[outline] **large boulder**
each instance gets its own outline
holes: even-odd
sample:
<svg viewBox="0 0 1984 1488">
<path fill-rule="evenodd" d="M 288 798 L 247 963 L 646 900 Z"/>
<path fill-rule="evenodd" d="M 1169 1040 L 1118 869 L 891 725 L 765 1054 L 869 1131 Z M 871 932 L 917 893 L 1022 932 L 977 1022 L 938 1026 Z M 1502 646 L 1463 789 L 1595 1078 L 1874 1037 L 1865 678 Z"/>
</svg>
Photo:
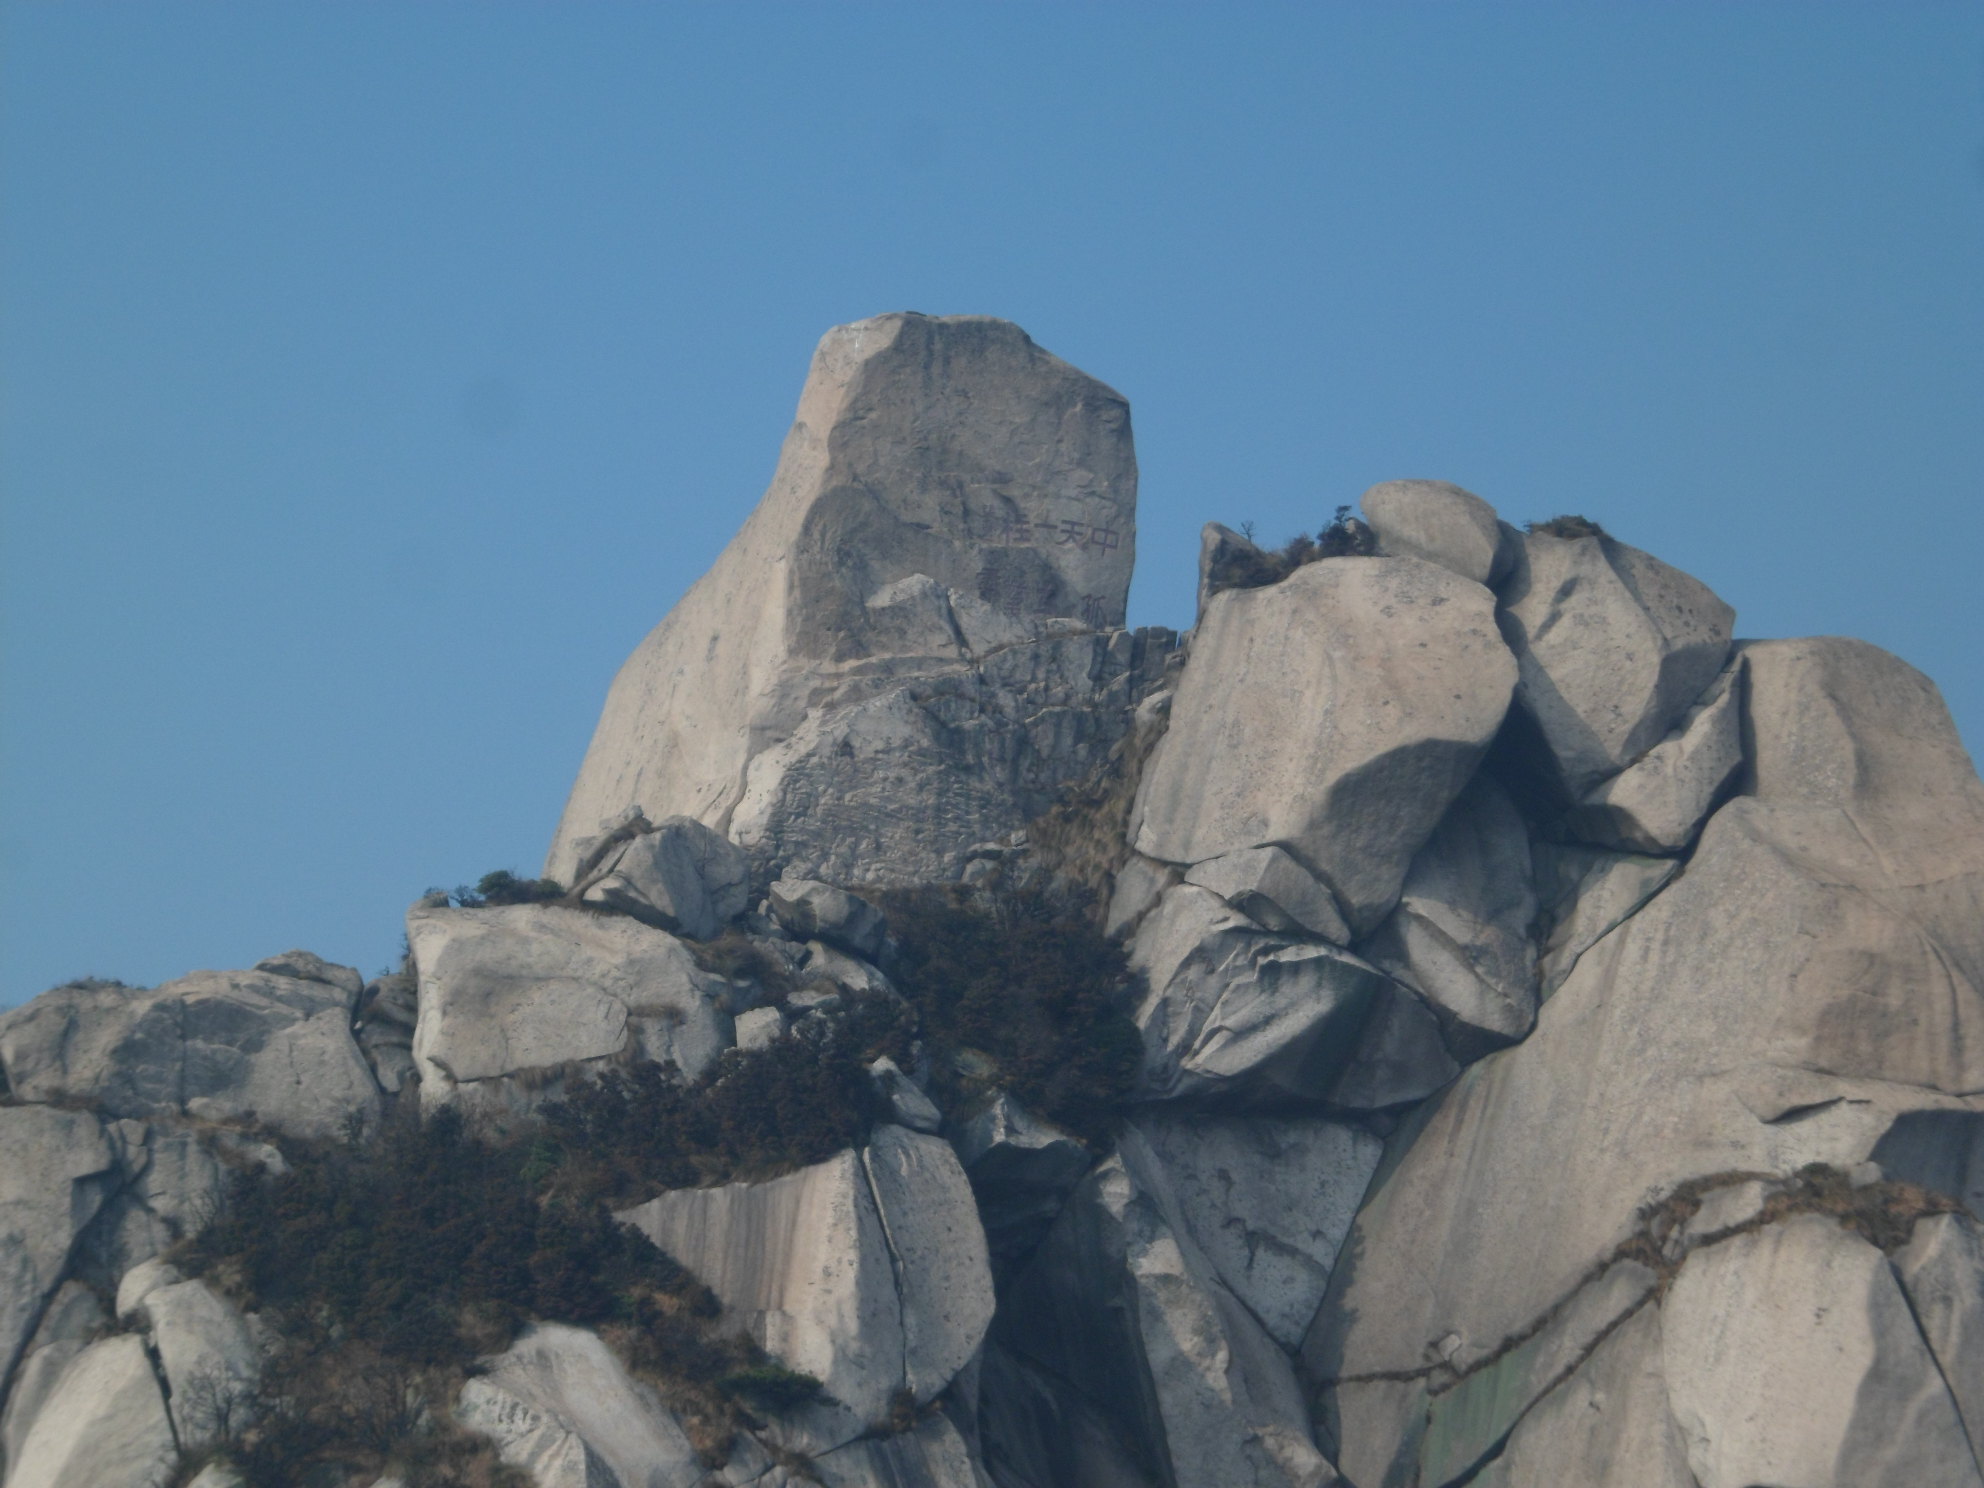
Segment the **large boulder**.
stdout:
<svg viewBox="0 0 1984 1488">
<path fill-rule="evenodd" d="M 1667 736 L 1630 767 L 1593 788 L 1570 816 L 1572 828 L 1582 837 L 1622 851 L 1669 853 L 1684 851 L 1741 766 L 1743 758 L 1740 717 L 1742 665 L 1740 654 Z"/>
<path fill-rule="evenodd" d="M 702 1481 L 704 1469 L 681 1424 L 649 1386 L 632 1378 L 604 1342 L 588 1330 L 539 1322 L 528 1327 L 504 1353 L 482 1361 L 480 1371 L 463 1386 L 455 1414 L 461 1425 L 494 1441 L 503 1462 L 529 1473 L 538 1488 L 676 1488 Z"/>
<path fill-rule="evenodd" d="M 1131 833 L 1136 851 L 1161 861 L 1190 866 L 1246 848 L 1280 846 L 1327 885 L 1352 933 L 1368 933 L 1394 905 L 1409 862 L 1467 780 L 1502 721 L 1517 672 L 1497 633 L 1489 591 L 1443 568 L 1411 558 L 1342 558 L 1310 563 L 1268 588 L 1223 590 L 1209 601 L 1171 705 L 1169 728 L 1149 761 L 1137 796 Z"/>
<path fill-rule="evenodd" d="M 730 1318 L 785 1366 L 818 1378 L 832 1400 L 800 1424 L 811 1449 L 828 1450 L 887 1419 L 901 1391 L 923 1404 L 935 1398 L 975 1354 L 992 1316 L 993 1298 L 985 1244 L 969 1186 L 951 1148 L 939 1138 L 885 1125 L 876 1128 L 868 1146 L 774 1180 L 668 1192 L 619 1216 L 696 1274 L 718 1297 Z"/>
<path fill-rule="evenodd" d="M 172 1475 L 179 1454 L 161 1388 L 140 1336 L 126 1334 L 96 1342 L 74 1357 L 60 1374 L 21 1443 L 18 1458 L 9 1464 L 6 1488 L 162 1488 Z"/>
<path fill-rule="evenodd" d="M 638 921 L 546 904 L 477 909 L 416 906 L 407 916 L 408 938 L 420 983 L 419 1018 L 413 1044 L 424 1107 L 465 1101 L 470 1112 L 487 1116 L 532 1105 L 571 1067 L 596 1067 L 633 1049 L 652 1060 L 672 1062 L 688 1079 L 701 1075 L 734 1040 L 727 982 L 701 969 L 680 939 Z"/>
<path fill-rule="evenodd" d="M 1145 1045 L 1140 1093 L 1150 1099 L 1176 1099 L 1238 1106 L 1321 1100 L 1350 1062 L 1374 1001 L 1388 984 L 1382 972 L 1335 945 L 1269 934 L 1207 889 L 1183 883 L 1167 891 L 1156 909 L 1144 919 L 1130 945 L 1129 964 L 1143 979 L 1147 991 L 1135 1015 Z"/>
<path fill-rule="evenodd" d="M 1382 482 L 1366 491 L 1359 504 L 1383 554 L 1421 559 L 1440 565 L 1478 584 L 1492 584 L 1505 564 L 1503 530 L 1493 507 L 1476 495 L 1448 482 L 1413 479 Z"/>
<path fill-rule="evenodd" d="M 65 1277 L 78 1240 L 122 1178 L 111 1146 L 94 1114 L 39 1106 L 0 1107 L 0 1246 L 0 1387 L 4 1385 L 41 1320 L 44 1307 Z"/>
<path fill-rule="evenodd" d="M 1305 1405 L 1288 1357 L 1226 1284 L 1194 1239 L 1162 1161 L 1133 1128 L 1077 1190 L 1050 1234 L 1003 1296 L 994 1338 L 1013 1363 L 986 1372 L 987 1418 L 1003 1422 L 1001 1453 L 1043 1465 L 1053 1488 L 1087 1482 L 1176 1484 L 1181 1488 L 1323 1488 L 1337 1479 L 1311 1437 Z"/>
<path fill-rule="evenodd" d="M 1738 1170 L 1781 1175 L 1818 1162 L 1848 1171 L 1880 1151 L 1884 1136 L 1908 1113 L 1984 1110 L 1984 884 L 1984 794 L 1931 685 L 1900 662 L 1858 642 L 1821 641 L 1760 644 L 1746 652 L 1752 680 L 1745 733 L 1754 743 L 1748 790 L 1710 818 L 1685 872 L 1581 954 L 1526 1042 L 1475 1064 L 1395 1138 L 1402 1156 L 1365 1205 L 1303 1353 L 1347 1420 L 1357 1380 L 1477 1369 L 1563 1308 L 1643 1225 L 1643 1207 L 1703 1177 Z M 1392 1461 L 1400 1445 L 1384 1428 L 1344 1446 L 1355 1461 Z"/>
<path fill-rule="evenodd" d="M 1710 685 L 1729 656 L 1735 612 L 1699 581 L 1637 549 L 1604 536 L 1565 538 L 1534 531 L 1521 544 L 1512 570 L 1501 585 L 1501 629 L 1520 666 L 1516 702 L 1539 732 L 1548 756 L 1543 773 L 1572 802 L 1640 757 L 1661 740 Z"/>
<path fill-rule="evenodd" d="M 988 318 L 890 314 L 832 329 L 821 341 L 772 485 L 735 540 L 620 670 L 546 862 L 548 875 L 569 883 L 581 840 L 634 805 L 654 819 L 688 814 L 774 862 L 849 882 L 884 869 L 949 878 L 968 847 L 1016 828 L 1101 758 L 1128 722 L 1115 714 L 1133 659 L 1082 633 L 1121 627 L 1134 552 L 1136 476 L 1127 405 L 1119 394 L 1041 350 L 1016 326 Z M 886 764 L 897 820 L 877 820 L 863 795 L 860 850 L 835 845 L 851 825 L 834 807 L 842 752 L 866 773 Z M 1094 715 L 1040 726 L 1042 708 Z M 943 811 L 900 812 L 906 798 Z M 1014 657 L 1044 644 L 1047 658 Z"/>
<path fill-rule="evenodd" d="M 1528 829 L 1506 793 L 1485 776 L 1476 776 L 1410 864 L 1397 907 L 1362 950 L 1373 963 L 1423 994 L 1442 1022 L 1450 1049 L 1464 1063 L 1525 1037 L 1534 1023 L 1539 992 L 1532 926 L 1538 914 Z"/>
<path fill-rule="evenodd" d="M 711 938 L 748 906 L 749 863 L 739 847 L 693 818 L 678 816 L 604 844 L 575 890 L 585 903 L 620 911 L 670 932 L 699 940 Z"/>
<path fill-rule="evenodd" d="M 0 1017 L 0 1063 L 16 1099 L 79 1102 L 120 1117 L 186 1116 L 229 1124 L 257 1124 L 298 1138 L 332 1137 L 377 1123 L 381 1093 L 353 1036 L 352 1021 L 361 979 L 312 957 L 299 969 L 292 954 L 251 971 L 200 971 L 150 990 L 86 981 L 59 987 Z"/>
<path fill-rule="evenodd" d="M 243 1428 L 261 1373 L 260 1353 L 245 1319 L 232 1305 L 199 1280 L 173 1282 L 150 1290 L 135 1305 L 149 1332 L 165 1376 L 176 1437 L 182 1449 L 192 1451 L 211 1446 Z"/>
</svg>

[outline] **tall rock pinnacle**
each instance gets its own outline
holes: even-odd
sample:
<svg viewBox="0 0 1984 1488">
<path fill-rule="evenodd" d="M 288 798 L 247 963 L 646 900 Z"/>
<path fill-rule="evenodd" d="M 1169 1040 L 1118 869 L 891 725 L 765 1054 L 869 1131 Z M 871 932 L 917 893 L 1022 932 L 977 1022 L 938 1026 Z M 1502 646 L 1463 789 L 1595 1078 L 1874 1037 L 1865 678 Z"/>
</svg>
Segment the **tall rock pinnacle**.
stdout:
<svg viewBox="0 0 1984 1488">
<path fill-rule="evenodd" d="M 777 846 L 782 861 L 809 858 L 796 819 L 820 826 L 821 795 L 841 797 L 803 758 L 819 755 L 823 728 L 843 754 L 867 745 L 898 758 L 922 748 L 972 756 L 967 772 L 995 798 L 1002 768 L 1034 796 L 1069 777 L 1012 732 L 1039 708 L 1014 714 L 985 693 L 983 659 L 1015 646 L 1119 629 L 1134 558 L 1136 471 L 1126 400 L 1039 348 L 1016 325 L 992 318 L 887 314 L 830 330 L 821 340 L 771 487 L 718 561 L 635 651 L 617 676 L 547 860 L 547 874 L 568 881 L 583 856 L 580 843 L 635 806 L 652 819 L 690 815 L 752 847 Z M 948 865 L 955 851 L 1020 823 L 1047 800 L 963 802 L 947 772 L 946 803 L 933 802 L 903 875 Z M 849 878 L 875 867 L 879 856 L 846 843 L 866 829 L 850 819 L 832 828 L 842 845 L 813 865 Z M 1072 656 L 1048 662 L 1055 678 L 993 679 L 993 694 L 1056 686 Z M 972 682 L 926 718 L 929 683 L 947 678 L 949 694 Z M 1099 685 L 1084 657 L 1073 674 Z M 1077 774 L 1089 751 L 1080 748 L 1066 763 Z M 1043 695 L 1048 706 L 1081 700 Z"/>
</svg>

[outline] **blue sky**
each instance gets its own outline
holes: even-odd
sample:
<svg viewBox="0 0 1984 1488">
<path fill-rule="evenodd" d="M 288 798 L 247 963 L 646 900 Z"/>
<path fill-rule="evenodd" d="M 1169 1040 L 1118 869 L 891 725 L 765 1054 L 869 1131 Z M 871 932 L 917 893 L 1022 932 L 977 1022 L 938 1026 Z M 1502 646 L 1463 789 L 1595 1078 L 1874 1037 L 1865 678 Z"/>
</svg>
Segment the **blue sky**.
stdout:
<svg viewBox="0 0 1984 1488">
<path fill-rule="evenodd" d="M 148 983 L 301 945 L 373 973 L 398 956 L 401 910 L 424 888 L 539 862 L 615 667 L 729 538 L 768 480 L 813 343 L 828 325 L 890 309 L 1001 314 L 1131 398 L 1144 481 L 1133 623 L 1187 624 L 1199 524 L 1250 521 L 1278 540 L 1395 475 L 1458 480 L 1517 520 L 1579 511 L 1712 584 L 1750 635 L 1854 633 L 1891 648 L 1938 680 L 1973 748 L 1984 735 L 1978 563 L 1984 555 L 1984 8 L 1973 4 L 783 5 L 12 3 L 0 39 L 0 645 L 0 1005 L 81 973 Z"/>
</svg>

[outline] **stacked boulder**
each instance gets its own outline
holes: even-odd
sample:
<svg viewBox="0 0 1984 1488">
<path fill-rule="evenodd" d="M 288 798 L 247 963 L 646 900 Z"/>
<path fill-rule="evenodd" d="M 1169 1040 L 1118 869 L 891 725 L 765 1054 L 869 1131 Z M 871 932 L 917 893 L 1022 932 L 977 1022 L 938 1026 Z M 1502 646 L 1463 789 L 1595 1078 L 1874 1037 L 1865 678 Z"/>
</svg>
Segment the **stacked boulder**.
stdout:
<svg viewBox="0 0 1984 1488">
<path fill-rule="evenodd" d="M 404 971 L 371 983 L 301 952 L 148 990 L 79 982 L 0 1017 L 0 1483 L 6 1488 L 159 1488 L 257 1404 L 262 1325 L 163 1257 L 222 1204 L 228 1170 L 282 1164 L 281 1145 L 364 1140 L 392 1110 L 453 1111 L 491 1141 L 531 1140 L 545 1104 L 635 1065 L 695 1091 L 874 1017 L 913 1025 L 881 888 L 941 886 L 958 903 L 1021 885 L 1088 913 L 1133 971 L 1123 1054 L 1133 1088 L 1106 1128 L 1068 1132 L 987 1078 L 973 1051 L 912 1044 L 868 1065 L 860 1136 L 821 1162 L 654 1193 L 616 1214 L 706 1287 L 709 1314 L 797 1393 L 712 1450 L 689 1412 L 592 1330 L 540 1318 L 478 1363 L 451 1416 L 541 1488 L 1461 1488 L 1984 1487 L 1984 792 L 1931 683 L 1891 656 L 1853 640 L 1736 641 L 1733 611 L 1698 581 L 1572 517 L 1517 531 L 1476 495 L 1440 481 L 1387 481 L 1330 540 L 1267 554 L 1224 527 L 1206 529 L 1198 624 L 1187 639 L 1121 628 L 1135 540 L 1135 464 L 1124 400 L 997 320 L 888 315 L 823 338 L 773 485 L 731 546 L 621 669 L 547 860 L 553 902 L 414 905 Z"/>
</svg>

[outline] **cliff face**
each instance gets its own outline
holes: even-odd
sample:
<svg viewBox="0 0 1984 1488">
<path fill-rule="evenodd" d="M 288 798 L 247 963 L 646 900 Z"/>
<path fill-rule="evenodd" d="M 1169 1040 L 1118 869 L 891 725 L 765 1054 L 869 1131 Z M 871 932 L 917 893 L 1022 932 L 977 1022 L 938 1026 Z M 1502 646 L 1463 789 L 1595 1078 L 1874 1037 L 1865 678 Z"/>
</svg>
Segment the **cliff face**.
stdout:
<svg viewBox="0 0 1984 1488">
<path fill-rule="evenodd" d="M 1929 680 L 1856 640 L 1736 641 L 1732 608 L 1694 579 L 1574 518 L 1519 531 L 1457 486 L 1389 481 L 1315 543 L 1272 554 L 1209 527 L 1192 635 L 1121 629 L 1134 545 L 1135 467 L 1124 400 L 997 321 L 899 315 L 835 329 L 822 341 L 773 485 L 731 546 L 621 670 L 538 884 L 413 907 L 407 970 L 373 983 L 300 952 L 147 990 L 81 983 L 0 1016 L 0 1468 L 5 1488 L 529 1482 L 548 1488 L 824 1483 L 831 1488 L 1459 1488 L 1984 1487 L 1984 791 Z"/>
</svg>

